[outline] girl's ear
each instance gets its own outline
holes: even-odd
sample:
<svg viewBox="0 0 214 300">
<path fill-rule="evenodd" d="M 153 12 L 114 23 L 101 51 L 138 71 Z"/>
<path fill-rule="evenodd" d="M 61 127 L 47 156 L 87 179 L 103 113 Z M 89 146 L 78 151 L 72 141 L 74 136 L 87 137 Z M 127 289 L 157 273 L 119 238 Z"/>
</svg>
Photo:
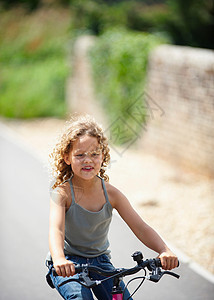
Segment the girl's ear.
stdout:
<svg viewBox="0 0 214 300">
<path fill-rule="evenodd" d="M 71 163 L 69 157 L 69 153 L 68 153 L 64 155 L 64 160 L 67 165 L 71 165 Z"/>
</svg>

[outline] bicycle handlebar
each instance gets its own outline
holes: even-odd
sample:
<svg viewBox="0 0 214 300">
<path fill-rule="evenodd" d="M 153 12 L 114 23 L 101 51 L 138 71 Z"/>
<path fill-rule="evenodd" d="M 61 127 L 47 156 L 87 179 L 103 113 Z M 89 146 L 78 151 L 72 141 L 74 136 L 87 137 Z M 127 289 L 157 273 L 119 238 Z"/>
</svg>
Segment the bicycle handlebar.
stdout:
<svg viewBox="0 0 214 300">
<path fill-rule="evenodd" d="M 145 276 L 145 278 L 151 281 L 156 282 L 160 280 L 163 275 L 167 274 L 177 278 L 181 277 L 179 275 L 173 272 L 169 271 L 162 271 L 161 267 L 161 263 L 160 259 L 149 259 L 143 260 L 143 256 L 141 252 L 137 251 L 132 256 L 133 260 L 137 262 L 137 265 L 133 267 L 128 269 L 122 268 L 117 268 L 113 270 L 104 270 L 96 266 L 89 265 L 85 264 L 75 266 L 75 273 L 79 273 L 80 275 L 78 279 L 70 277 L 70 278 L 59 285 L 60 286 L 72 281 L 75 281 L 88 288 L 91 288 L 97 285 L 102 283 L 102 282 L 111 278 L 121 278 L 129 275 L 133 275 L 143 269 L 150 271 L 149 276 Z M 92 280 L 89 276 L 89 272 L 94 272 L 107 278 L 100 280 Z M 54 269 L 54 275 L 57 275 L 56 271 Z M 178 265 L 179 267 L 179 262 Z"/>
</svg>

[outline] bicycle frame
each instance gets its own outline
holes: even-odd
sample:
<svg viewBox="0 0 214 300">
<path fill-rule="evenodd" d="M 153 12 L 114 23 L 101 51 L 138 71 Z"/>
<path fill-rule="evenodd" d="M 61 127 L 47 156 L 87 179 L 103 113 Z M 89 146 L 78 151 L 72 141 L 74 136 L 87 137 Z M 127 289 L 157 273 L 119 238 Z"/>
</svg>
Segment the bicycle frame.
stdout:
<svg viewBox="0 0 214 300">
<path fill-rule="evenodd" d="M 121 294 L 116 294 L 112 295 L 112 300 L 123 300 L 123 295 Z"/>
<path fill-rule="evenodd" d="M 112 300 L 123 300 L 123 290 L 122 292 L 120 285 L 119 287 L 120 281 L 120 279 L 118 278 L 114 278 L 112 292 Z"/>
</svg>

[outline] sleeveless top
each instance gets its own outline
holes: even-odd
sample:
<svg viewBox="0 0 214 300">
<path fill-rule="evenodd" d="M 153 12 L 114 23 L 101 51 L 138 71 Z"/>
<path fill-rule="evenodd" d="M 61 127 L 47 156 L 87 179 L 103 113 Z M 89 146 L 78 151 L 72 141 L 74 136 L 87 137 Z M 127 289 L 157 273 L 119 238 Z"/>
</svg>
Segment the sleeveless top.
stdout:
<svg viewBox="0 0 214 300">
<path fill-rule="evenodd" d="M 71 188 L 72 202 L 65 216 L 65 232 L 64 249 L 65 255 L 76 255 L 86 257 L 94 257 L 98 256 L 102 254 L 109 254 L 111 250 L 108 250 L 109 245 L 108 236 L 109 226 L 111 222 L 112 218 L 112 207 L 109 201 L 104 181 L 103 179 L 99 177 L 101 180 L 106 202 L 100 211 L 94 212 L 88 210 L 82 207 L 75 202 L 75 198 L 74 191 L 72 183 L 72 179 L 69 180 L 70 188 Z"/>
<path fill-rule="evenodd" d="M 109 228 L 112 218 L 112 211 L 113 209 L 109 201 L 105 185 L 104 180 L 98 176 L 101 180 L 106 202 L 100 211 L 94 212 L 88 210 L 82 207 L 75 202 L 75 198 L 74 191 L 72 183 L 72 177 L 68 180 L 71 190 L 72 202 L 70 206 L 65 215 L 65 228 L 64 251 L 65 255 L 75 255 L 84 257 L 91 258 L 104 254 L 110 255 L 108 235 Z M 46 260 L 52 260 L 51 256 L 49 251 Z"/>
</svg>

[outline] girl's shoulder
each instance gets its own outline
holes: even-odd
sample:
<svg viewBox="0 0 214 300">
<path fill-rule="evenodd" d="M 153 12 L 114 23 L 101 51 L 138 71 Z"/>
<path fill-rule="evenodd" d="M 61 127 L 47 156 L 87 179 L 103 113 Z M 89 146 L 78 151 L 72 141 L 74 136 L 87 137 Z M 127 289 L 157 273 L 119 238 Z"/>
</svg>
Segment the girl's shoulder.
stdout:
<svg viewBox="0 0 214 300">
<path fill-rule="evenodd" d="M 58 186 L 53 190 L 51 192 L 51 198 L 57 203 L 66 207 L 70 206 L 71 200 L 71 191 L 69 182 L 66 181 L 64 182 Z"/>
<path fill-rule="evenodd" d="M 62 183 L 53 190 L 54 193 L 58 193 L 60 195 L 65 196 L 69 194 L 71 194 L 71 192 L 70 185 L 68 181 L 66 181 Z"/>
<path fill-rule="evenodd" d="M 118 194 L 122 192 L 118 191 L 120 190 L 118 189 L 114 186 L 108 182 L 105 182 L 106 189 L 108 194 L 113 196 Z"/>
<path fill-rule="evenodd" d="M 112 207 L 116 207 L 116 203 L 121 200 L 125 197 L 123 193 L 117 188 L 111 184 L 107 182 L 106 184 L 105 182 L 107 193 L 109 198 L 110 204 L 111 202 Z"/>
</svg>

